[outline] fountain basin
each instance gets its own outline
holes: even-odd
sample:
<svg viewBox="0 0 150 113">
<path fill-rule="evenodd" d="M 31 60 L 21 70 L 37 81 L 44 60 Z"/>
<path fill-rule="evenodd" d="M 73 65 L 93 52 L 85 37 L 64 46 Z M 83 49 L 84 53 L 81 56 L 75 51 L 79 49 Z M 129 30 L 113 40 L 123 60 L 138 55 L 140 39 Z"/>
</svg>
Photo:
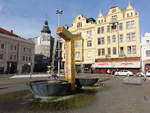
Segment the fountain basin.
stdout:
<svg viewBox="0 0 150 113">
<path fill-rule="evenodd" d="M 36 81 L 32 81 L 27 83 L 28 88 L 29 86 L 30 91 L 36 95 L 40 96 L 41 97 L 57 96 L 59 96 L 66 95 L 68 91 L 70 88 L 71 84 L 66 81 L 59 80 L 55 81 L 49 80 L 40 80 Z"/>
<path fill-rule="evenodd" d="M 99 79 L 97 78 L 76 78 L 76 81 L 75 79 L 77 87 L 87 86 L 91 86 L 95 84 Z"/>
</svg>

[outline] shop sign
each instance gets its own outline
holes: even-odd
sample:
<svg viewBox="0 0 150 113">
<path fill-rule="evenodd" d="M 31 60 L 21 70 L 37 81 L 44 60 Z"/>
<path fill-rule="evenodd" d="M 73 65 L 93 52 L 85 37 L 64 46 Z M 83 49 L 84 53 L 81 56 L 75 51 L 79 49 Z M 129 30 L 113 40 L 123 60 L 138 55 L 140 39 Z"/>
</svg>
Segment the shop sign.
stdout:
<svg viewBox="0 0 150 113">
<path fill-rule="evenodd" d="M 97 62 L 93 64 L 92 63 L 92 68 L 140 68 L 140 62 Z"/>
</svg>

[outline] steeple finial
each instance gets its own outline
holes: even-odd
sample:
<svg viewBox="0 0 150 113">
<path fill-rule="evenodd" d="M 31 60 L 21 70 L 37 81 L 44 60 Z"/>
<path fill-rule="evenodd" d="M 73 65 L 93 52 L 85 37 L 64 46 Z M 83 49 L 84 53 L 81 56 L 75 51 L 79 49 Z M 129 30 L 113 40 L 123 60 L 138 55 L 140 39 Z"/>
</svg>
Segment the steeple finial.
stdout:
<svg viewBox="0 0 150 113">
<path fill-rule="evenodd" d="M 50 34 L 51 32 L 48 25 L 48 21 L 46 19 L 43 26 L 43 30 L 42 28 L 41 33 L 46 33 Z"/>
<path fill-rule="evenodd" d="M 128 0 L 128 5 L 131 6 L 131 3 L 130 2 L 132 1 Z"/>
<path fill-rule="evenodd" d="M 131 4 L 131 0 L 128 0 L 128 4 L 127 9 L 133 9 L 132 5 Z"/>
</svg>

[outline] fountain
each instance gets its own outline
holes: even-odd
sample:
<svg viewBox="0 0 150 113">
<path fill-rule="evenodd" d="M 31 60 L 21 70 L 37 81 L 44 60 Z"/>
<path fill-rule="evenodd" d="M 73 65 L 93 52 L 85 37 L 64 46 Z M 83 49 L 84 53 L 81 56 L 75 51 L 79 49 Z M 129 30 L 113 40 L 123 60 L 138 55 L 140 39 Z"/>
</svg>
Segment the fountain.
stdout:
<svg viewBox="0 0 150 113">
<path fill-rule="evenodd" d="M 66 47 L 65 52 L 67 53 L 65 59 L 65 80 L 54 80 L 56 81 L 46 80 L 32 81 L 28 83 L 27 84 L 31 91 L 35 94 L 41 97 L 58 96 L 67 94 L 70 90 L 74 90 L 76 87 L 77 86 L 78 88 L 84 86 L 90 86 L 95 84 L 98 80 L 98 78 L 76 78 L 75 80 L 75 72 L 74 51 L 74 41 L 77 40 L 82 40 L 82 38 L 78 35 L 74 35 L 69 32 L 65 27 L 59 26 L 57 29 L 57 34 L 65 40 L 65 43 Z"/>
</svg>

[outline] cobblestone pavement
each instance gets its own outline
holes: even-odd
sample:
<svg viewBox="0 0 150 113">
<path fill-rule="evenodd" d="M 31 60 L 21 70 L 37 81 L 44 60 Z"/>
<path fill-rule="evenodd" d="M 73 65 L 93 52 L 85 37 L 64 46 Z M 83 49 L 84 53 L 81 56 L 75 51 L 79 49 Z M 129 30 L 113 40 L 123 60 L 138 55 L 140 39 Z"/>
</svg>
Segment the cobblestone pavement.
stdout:
<svg viewBox="0 0 150 113">
<path fill-rule="evenodd" d="M 76 109 L 58 112 L 55 113 L 150 113 L 150 80 L 146 80 L 142 85 L 131 85 L 123 84 L 123 78 L 125 77 L 112 77 L 109 75 L 104 75 L 112 79 L 109 80 L 104 82 L 105 86 L 104 86 L 106 89 L 100 92 L 96 93 L 96 98 L 94 102 L 89 105 L 88 106 Z M 0 78 L 0 94 L 17 90 L 26 89 L 25 83 L 31 79 L 14 79 L 4 78 Z M 79 74 L 79 77 L 87 76 L 92 77 L 90 76 L 97 77 L 105 77 L 99 74 L 91 74 L 93 75 L 87 74 Z M 48 79 L 46 78 L 35 78 L 31 80 L 38 79 Z"/>
<path fill-rule="evenodd" d="M 131 85 L 123 84 L 123 78 L 121 77 L 115 77 L 117 78 L 113 78 L 110 80 L 105 82 L 105 84 L 106 90 L 103 91 L 96 94 L 96 98 L 95 102 L 85 108 L 83 108 L 76 110 L 72 111 L 68 111 L 68 113 L 150 113 L 150 81 L 148 80 L 143 83 L 143 85 Z"/>
</svg>

